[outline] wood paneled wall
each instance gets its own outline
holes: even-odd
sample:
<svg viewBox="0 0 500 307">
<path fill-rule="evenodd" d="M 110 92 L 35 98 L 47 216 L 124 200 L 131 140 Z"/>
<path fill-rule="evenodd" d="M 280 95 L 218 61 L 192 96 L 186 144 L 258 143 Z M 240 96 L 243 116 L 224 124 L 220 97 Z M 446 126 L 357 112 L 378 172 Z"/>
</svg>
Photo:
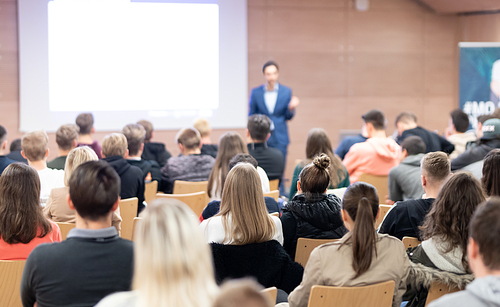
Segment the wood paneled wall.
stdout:
<svg viewBox="0 0 500 307">
<path fill-rule="evenodd" d="M 409 110 L 417 114 L 420 124 L 430 129 L 442 131 L 448 123 L 447 114 L 458 105 L 458 52 L 457 43 L 461 40 L 500 40 L 498 15 L 487 15 L 463 17 L 452 15 L 443 16 L 435 14 L 411 0 L 371 0 L 368 12 L 359 12 L 353 9 L 353 0 L 248 0 L 248 40 L 249 90 L 265 81 L 261 72 L 262 63 L 272 58 L 280 64 L 280 81 L 292 88 L 301 101 L 295 117 L 289 124 L 291 138 L 286 177 L 291 178 L 295 160 L 305 157 L 304 148 L 308 131 L 315 127 L 322 127 L 327 130 L 336 147 L 340 129 L 360 129 L 362 122 L 360 116 L 369 109 L 377 108 L 385 112 L 389 122 L 388 133 L 394 132 L 394 118 L 400 111 Z M 0 0 L 0 121 L 9 131 L 8 140 L 20 137 L 19 122 L 18 49 L 17 42 L 17 0 Z M 176 131 L 155 131 L 155 139 L 165 142 L 174 155 L 179 153 L 174 141 Z M 50 134 L 51 159 L 56 156 L 57 148 L 54 135 Z M 224 130 L 215 130 L 212 140 L 216 142 Z M 101 140 L 106 132 L 96 133 L 96 139 Z M 244 136 L 245 131 L 241 129 L 237 131 Z"/>
</svg>

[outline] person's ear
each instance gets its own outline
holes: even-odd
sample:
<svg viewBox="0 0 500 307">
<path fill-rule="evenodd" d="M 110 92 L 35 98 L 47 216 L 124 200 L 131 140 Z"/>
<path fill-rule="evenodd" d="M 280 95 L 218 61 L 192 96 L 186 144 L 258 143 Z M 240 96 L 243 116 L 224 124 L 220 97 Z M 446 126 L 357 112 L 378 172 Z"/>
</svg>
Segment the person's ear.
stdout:
<svg viewBox="0 0 500 307">
<path fill-rule="evenodd" d="M 269 137 L 270 139 L 271 133 L 268 133 L 267 138 L 266 136 L 266 141 L 268 141 Z"/>
<path fill-rule="evenodd" d="M 425 187 L 427 185 L 427 181 L 425 175 L 421 175 L 421 182 L 423 187 Z"/>
<path fill-rule="evenodd" d="M 152 130 L 150 140 L 153 139 L 154 134 L 154 130 L 153 132 Z"/>
<path fill-rule="evenodd" d="M 185 147 L 180 143 L 178 143 L 178 146 L 182 154 L 184 151 Z"/>
<path fill-rule="evenodd" d="M 250 134 L 248 129 L 246 129 L 246 134 L 247 138 L 250 138 Z"/>
<path fill-rule="evenodd" d="M 94 134 L 95 133 L 95 129 L 93 126 L 91 129 L 91 133 Z"/>
<path fill-rule="evenodd" d="M 144 149 L 144 143 L 141 143 L 140 151 L 142 152 Z"/>
<path fill-rule="evenodd" d="M 102 158 L 106 158 L 106 157 L 101 149 L 101 154 Z"/>
<path fill-rule="evenodd" d="M 77 140 L 75 138 L 72 143 L 72 149 L 76 148 L 78 144 Z"/>
<path fill-rule="evenodd" d="M 23 158 L 27 160 L 27 158 L 23 150 L 21 150 L 21 154 Z"/>
<path fill-rule="evenodd" d="M 125 152 L 124 156 L 123 156 L 125 159 L 129 158 L 129 151 L 128 148 Z"/>
<path fill-rule="evenodd" d="M 76 210 L 69 194 L 68 194 L 67 198 L 67 202 L 69 206 L 70 209 L 75 210 Z"/>
<path fill-rule="evenodd" d="M 47 147 L 45 154 L 45 158 L 47 158 L 49 154 L 49 150 Z"/>
<path fill-rule="evenodd" d="M 5 140 L 2 142 L 1 148 L 2 150 L 6 150 L 8 142 L 9 141 Z"/>
<path fill-rule="evenodd" d="M 122 197 L 118 197 L 116 201 L 113 205 L 111 209 L 112 212 L 116 211 L 118 209 L 121 198 Z"/>
<path fill-rule="evenodd" d="M 348 221 L 347 216 L 348 216 L 347 212 L 343 209 L 341 209 L 341 214 L 342 220 L 344 223 L 344 224 Z"/>
<path fill-rule="evenodd" d="M 402 153 L 403 158 L 404 158 L 408 157 L 408 153 L 406 149 L 404 149 L 403 148 Z"/>
<path fill-rule="evenodd" d="M 301 181 L 297 181 L 297 191 L 301 193 L 302 193 L 300 182 Z"/>
</svg>

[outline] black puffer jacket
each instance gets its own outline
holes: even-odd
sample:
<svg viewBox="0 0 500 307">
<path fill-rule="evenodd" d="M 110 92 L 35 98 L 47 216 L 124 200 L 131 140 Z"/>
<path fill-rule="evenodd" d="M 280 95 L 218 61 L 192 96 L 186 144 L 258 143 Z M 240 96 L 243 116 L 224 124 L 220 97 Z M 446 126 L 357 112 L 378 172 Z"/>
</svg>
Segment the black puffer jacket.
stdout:
<svg viewBox="0 0 500 307">
<path fill-rule="evenodd" d="M 321 239 L 340 239 L 347 231 L 342 220 L 340 211 L 341 209 L 340 205 L 341 201 L 337 196 L 325 194 L 314 194 L 307 197 L 303 194 L 297 194 L 283 209 L 283 214 L 281 218 L 283 228 L 284 242 L 284 248 L 293 260 L 294 259 L 298 237 Z"/>
</svg>

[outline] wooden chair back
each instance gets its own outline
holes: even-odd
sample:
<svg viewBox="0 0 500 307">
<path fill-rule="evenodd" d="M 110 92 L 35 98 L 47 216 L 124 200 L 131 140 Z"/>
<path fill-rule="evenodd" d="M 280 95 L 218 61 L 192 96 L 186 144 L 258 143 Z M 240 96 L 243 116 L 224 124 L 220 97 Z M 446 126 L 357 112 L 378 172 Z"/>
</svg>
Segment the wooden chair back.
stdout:
<svg viewBox="0 0 500 307">
<path fill-rule="evenodd" d="M 389 195 L 388 184 L 388 176 L 380 176 L 369 174 L 364 173 L 359 176 L 358 181 L 361 181 L 372 184 L 377 190 L 377 193 L 379 197 L 379 202 L 380 204 L 384 204 L 386 199 L 386 195 Z"/>
<path fill-rule="evenodd" d="M 339 307 L 364 306 L 377 307 L 392 307 L 393 296 L 395 287 L 395 281 L 389 281 L 373 285 L 360 287 L 340 287 L 322 286 L 316 285 L 312 287 L 308 303 L 308 307 L 328 307 L 332 306 Z"/>
<path fill-rule="evenodd" d="M 419 245 L 421 242 L 417 239 L 419 238 L 411 237 L 405 237 L 407 236 L 403 237 L 402 241 L 405 247 L 405 249 L 407 249 L 411 247 L 415 247 Z"/>
<path fill-rule="evenodd" d="M 187 194 L 157 194 L 157 198 L 176 199 L 188 205 L 191 209 L 196 215 L 198 217 L 200 216 L 207 204 L 206 199 L 207 199 L 207 195 L 205 191 L 200 191 L 202 192 L 198 192 Z"/>
<path fill-rule="evenodd" d="M 121 237 L 125 239 L 132 240 L 133 228 L 133 221 L 135 217 L 137 217 L 138 202 L 138 198 L 134 197 L 135 198 L 122 199 L 119 204 L 120 214 L 122 218 L 121 229 Z"/>
<path fill-rule="evenodd" d="M 279 195 L 279 190 L 272 190 L 269 192 L 262 193 L 264 194 L 264 197 L 271 197 L 275 199 L 277 201 L 278 201 Z"/>
<path fill-rule="evenodd" d="M 66 238 L 70 230 L 76 227 L 76 224 L 74 223 L 61 222 L 57 222 L 55 223 L 59 226 L 61 233 L 61 238 L 63 241 L 67 239 Z"/>
<path fill-rule="evenodd" d="M 204 191 L 207 192 L 207 189 L 208 181 L 193 182 L 176 180 L 174 183 L 173 194 L 187 194 Z"/>
<path fill-rule="evenodd" d="M 385 216 L 392 206 L 383 204 L 380 204 L 379 207 L 379 215 L 377 220 L 376 221 L 375 228 L 378 229 L 378 228 L 382 222 Z"/>
<path fill-rule="evenodd" d="M 271 306 L 274 306 L 276 304 L 277 296 L 277 292 L 278 292 L 276 287 L 272 287 L 262 290 L 261 293 L 263 294 L 267 297 L 271 304 Z"/>
<path fill-rule="evenodd" d="M 23 270 L 25 265 L 25 261 L 0 261 L 0 306 L 5 307 L 23 307 L 21 300 L 20 293 L 20 287 Z"/>
<path fill-rule="evenodd" d="M 425 305 L 426 306 L 431 302 L 447 294 L 457 292 L 461 290 L 457 287 L 450 287 L 437 281 L 434 281 L 429 289 Z"/>
<path fill-rule="evenodd" d="M 317 247 L 323 244 L 338 241 L 338 239 L 318 239 L 302 238 L 298 238 L 297 244 L 296 248 L 295 261 L 302 265 L 304 267 L 306 266 L 307 262 L 312 251 Z"/>
<path fill-rule="evenodd" d="M 148 204 L 156 198 L 157 191 L 158 187 L 158 181 L 152 181 L 145 184 L 145 190 L 144 194 L 146 203 L 148 203 Z"/>
<path fill-rule="evenodd" d="M 140 217 L 136 217 L 133 219 L 132 236 L 132 241 L 134 241 L 136 230 L 137 224 L 141 222 L 142 218 Z"/>
<path fill-rule="evenodd" d="M 270 180 L 269 183 L 270 187 L 270 191 L 279 190 L 279 179 L 273 179 L 275 180 Z"/>
</svg>

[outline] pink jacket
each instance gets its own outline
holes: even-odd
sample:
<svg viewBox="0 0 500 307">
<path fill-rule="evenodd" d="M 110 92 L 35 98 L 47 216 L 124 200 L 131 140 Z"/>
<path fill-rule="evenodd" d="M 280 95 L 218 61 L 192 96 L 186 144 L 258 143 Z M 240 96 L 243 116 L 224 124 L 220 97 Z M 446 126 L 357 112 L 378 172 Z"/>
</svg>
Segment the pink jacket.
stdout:
<svg viewBox="0 0 500 307">
<path fill-rule="evenodd" d="M 375 137 L 367 139 L 365 142 L 354 144 L 344 158 L 343 163 L 348 170 L 351 183 L 356 182 L 361 173 L 384 176 L 382 175 L 388 175 L 391 168 L 399 164 L 399 158 L 401 150 L 399 145 L 392 139 L 388 138 L 381 138 Z"/>
</svg>

